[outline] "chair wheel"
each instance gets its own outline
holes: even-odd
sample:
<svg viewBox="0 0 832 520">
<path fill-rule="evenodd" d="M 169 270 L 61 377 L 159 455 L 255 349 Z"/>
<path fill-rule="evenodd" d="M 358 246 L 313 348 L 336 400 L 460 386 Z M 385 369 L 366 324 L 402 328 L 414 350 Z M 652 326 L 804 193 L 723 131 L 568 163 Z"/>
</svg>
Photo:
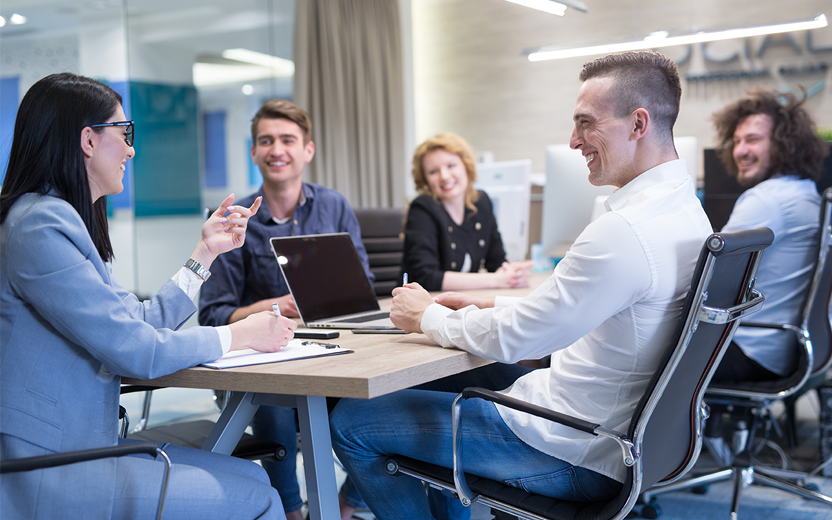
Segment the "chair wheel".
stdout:
<svg viewBox="0 0 832 520">
<path fill-rule="evenodd" d="M 698 486 L 691 488 L 691 492 L 694 494 L 700 495 L 704 495 L 708 493 L 710 488 L 710 486 L 706 484 L 707 485 Z"/>
<path fill-rule="evenodd" d="M 662 511 L 660 506 L 657 502 L 653 502 L 645 505 L 641 510 L 641 517 L 643 518 L 652 520 L 657 518 L 662 515 Z"/>
<path fill-rule="evenodd" d="M 635 510 L 631 510 L 624 519 L 629 520 L 640 517 L 639 516 L 638 514 Z"/>
</svg>

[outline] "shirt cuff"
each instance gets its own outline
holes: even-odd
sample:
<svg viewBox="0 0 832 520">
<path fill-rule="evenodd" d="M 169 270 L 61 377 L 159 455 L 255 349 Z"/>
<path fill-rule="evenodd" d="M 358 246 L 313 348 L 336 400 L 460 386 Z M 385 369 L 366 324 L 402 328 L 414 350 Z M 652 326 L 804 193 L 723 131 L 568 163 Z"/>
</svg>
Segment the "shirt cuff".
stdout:
<svg viewBox="0 0 832 520">
<path fill-rule="evenodd" d="M 497 308 L 507 307 L 519 302 L 522 298 L 517 297 L 505 296 L 496 296 L 495 299 L 494 307 Z"/>
<path fill-rule="evenodd" d="M 223 351 L 223 355 L 229 352 L 232 342 L 232 334 L 231 329 L 227 326 L 219 326 L 214 328 L 218 333 L 221 345 Z"/>
<path fill-rule="evenodd" d="M 183 266 L 172 278 L 173 282 L 188 295 L 189 299 L 193 300 L 201 287 L 204 280 L 193 272 Z"/>
<path fill-rule="evenodd" d="M 434 342 L 445 348 L 453 347 L 444 334 L 443 321 L 454 311 L 447 307 L 434 303 L 426 308 L 421 321 L 420 325 L 423 333 Z"/>
</svg>

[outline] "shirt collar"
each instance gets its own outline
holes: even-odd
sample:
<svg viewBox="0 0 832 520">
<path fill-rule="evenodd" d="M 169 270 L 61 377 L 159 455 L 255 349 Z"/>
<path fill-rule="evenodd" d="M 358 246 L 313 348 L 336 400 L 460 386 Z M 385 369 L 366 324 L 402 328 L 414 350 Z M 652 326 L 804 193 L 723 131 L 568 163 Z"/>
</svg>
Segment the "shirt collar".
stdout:
<svg viewBox="0 0 832 520">
<path fill-rule="evenodd" d="M 303 207 L 312 199 L 314 199 L 314 191 L 308 183 L 303 182 L 301 191 L 297 207 Z M 260 221 L 262 224 L 275 223 L 273 216 L 270 211 L 267 204 L 263 203 L 258 213 L 253 217 Z M 256 196 L 263 196 L 263 189 L 262 185 L 256 194 Z"/>
<path fill-rule="evenodd" d="M 681 183 L 690 180 L 687 170 L 686 161 L 683 159 L 677 159 L 660 164 L 642 173 L 621 188 L 616 190 L 605 202 L 605 206 L 608 211 L 619 210 L 626 206 L 630 200 L 638 194 L 654 186 L 668 182 Z"/>
</svg>

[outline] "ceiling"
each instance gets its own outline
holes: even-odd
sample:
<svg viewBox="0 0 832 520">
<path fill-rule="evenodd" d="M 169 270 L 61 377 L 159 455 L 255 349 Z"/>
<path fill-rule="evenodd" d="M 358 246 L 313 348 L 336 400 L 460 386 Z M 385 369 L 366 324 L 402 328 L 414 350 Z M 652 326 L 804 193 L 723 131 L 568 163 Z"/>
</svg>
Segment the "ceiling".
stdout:
<svg viewBox="0 0 832 520">
<path fill-rule="evenodd" d="M 4 0 L 0 6 L 0 14 L 7 18 L 14 12 L 28 17 L 27 24 L 14 26 L 8 23 L 0 29 L 0 42 L 50 37 L 76 33 L 83 24 L 110 22 L 120 24 L 126 22 L 130 44 L 139 44 L 176 47 L 178 51 L 187 50 L 195 56 L 218 56 L 222 50 L 241 47 L 291 59 L 295 0 L 153 0 L 125 0 L 126 14 L 120 0 Z"/>
</svg>

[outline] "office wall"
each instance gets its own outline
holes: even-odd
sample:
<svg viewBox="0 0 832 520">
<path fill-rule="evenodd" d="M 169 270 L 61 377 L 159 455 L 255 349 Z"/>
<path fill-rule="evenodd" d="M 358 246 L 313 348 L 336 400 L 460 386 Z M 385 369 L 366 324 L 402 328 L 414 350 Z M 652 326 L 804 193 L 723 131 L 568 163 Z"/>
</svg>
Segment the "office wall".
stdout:
<svg viewBox="0 0 832 520">
<path fill-rule="evenodd" d="M 543 172 L 545 145 L 568 142 L 572 129 L 571 117 L 580 83 L 577 76 L 582 64 L 592 58 L 578 58 L 532 63 L 520 54 L 523 49 L 547 45 L 621 40 L 662 30 L 686 32 L 692 28 L 706 30 L 786 22 L 813 17 L 823 12 L 832 17 L 829 0 L 794 0 L 786 6 L 780 0 L 703 0 L 696 2 L 668 2 L 664 0 L 587 0 L 588 14 L 570 10 L 561 18 L 500 0 L 412 0 L 416 142 L 442 131 L 453 131 L 465 137 L 478 152 L 491 151 L 496 160 L 532 159 L 534 172 Z M 708 56 L 718 60 L 738 52 L 742 55 L 733 62 L 721 64 L 706 61 L 701 45 L 693 46 L 690 60 L 679 68 L 683 76 L 683 100 L 675 135 L 697 136 L 700 149 L 713 146 L 713 133 L 709 117 L 715 110 L 744 93 L 745 88 L 756 83 L 779 88 L 793 87 L 797 83 L 819 89 L 806 103 L 821 127 L 832 128 L 832 72 L 783 76 L 778 67 L 825 63 L 832 69 L 832 52 L 808 53 L 805 32 L 797 32 L 785 37 L 770 38 L 761 58 L 756 57 L 765 37 L 749 38 L 752 56 L 746 59 L 742 40 L 712 43 L 704 49 Z M 763 69 L 773 71 L 770 80 L 687 81 L 684 77 L 712 72 Z M 832 27 L 812 31 L 814 47 L 832 48 Z M 684 58 L 688 47 L 669 47 L 662 52 L 675 59 Z"/>
</svg>

